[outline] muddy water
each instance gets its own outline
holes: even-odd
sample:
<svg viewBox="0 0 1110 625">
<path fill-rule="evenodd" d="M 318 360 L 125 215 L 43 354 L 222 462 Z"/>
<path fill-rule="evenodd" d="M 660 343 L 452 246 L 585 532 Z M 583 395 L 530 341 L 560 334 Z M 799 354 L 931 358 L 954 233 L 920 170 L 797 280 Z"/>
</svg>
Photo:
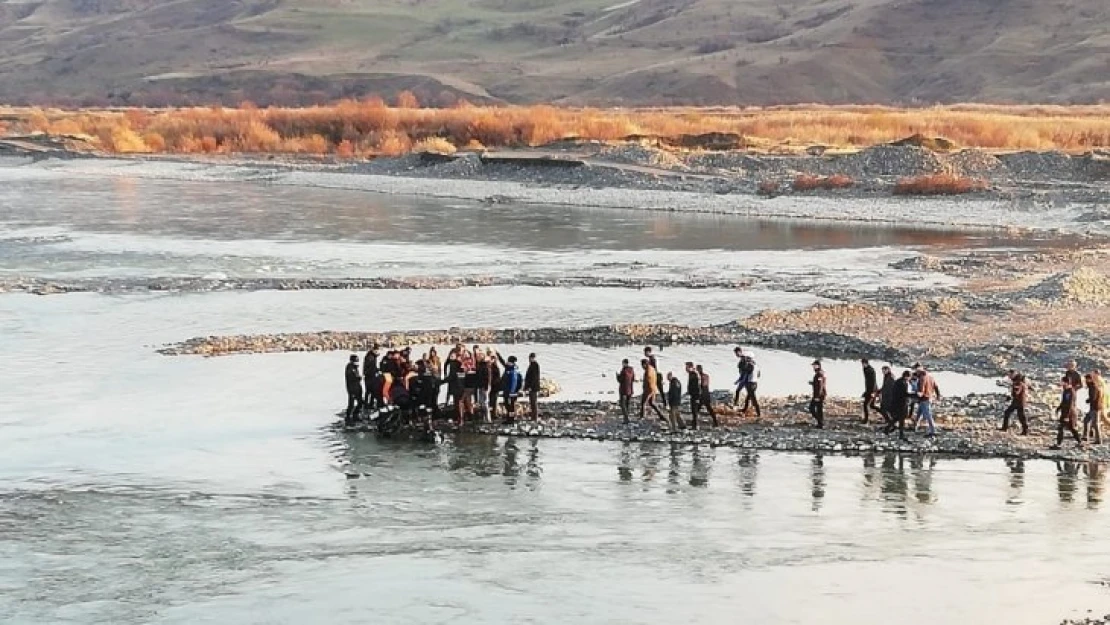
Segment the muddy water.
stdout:
<svg viewBox="0 0 1110 625">
<path fill-rule="evenodd" d="M 343 354 L 288 354 L 208 359 L 158 357 L 153 347 L 196 335 L 324 329 L 395 329 L 461 325 L 576 325 L 656 319 L 710 324 L 761 309 L 806 305 L 813 295 L 781 292 L 504 288 L 439 292 L 284 292 L 29 296 L 0 294 L 0 450 L 0 621 L 7 623 L 405 623 L 522 621 L 556 623 L 889 621 L 1051 623 L 1082 608 L 1110 609 L 1107 593 L 1094 583 L 1108 575 L 1103 475 L 1098 466 L 889 456 L 855 458 L 573 442 L 459 438 L 435 448 L 387 443 L 334 431 Z M 839 229 L 663 215 L 552 209 L 543 228 L 529 226 L 530 206 L 456 206 L 238 182 L 172 183 L 125 179 L 84 179 L 0 168 L 0 275 L 266 275 L 355 276 L 484 273 L 518 267 L 539 273 L 697 272 L 799 274 L 814 282 L 850 278 L 879 285 L 907 280 L 883 261 L 908 254 L 906 246 L 979 244 L 958 233 L 933 242 L 912 231 Z M 549 371 L 566 377 L 569 393 L 596 394 L 622 351 L 536 345 Z M 679 347 L 662 351 L 663 362 L 703 359 L 722 388 L 734 372 L 727 352 Z M 761 353 L 764 370 L 790 386 L 800 355 Z M 859 371 L 847 362 L 832 378 L 854 394 Z M 576 355 L 598 364 L 575 378 Z"/>
</svg>

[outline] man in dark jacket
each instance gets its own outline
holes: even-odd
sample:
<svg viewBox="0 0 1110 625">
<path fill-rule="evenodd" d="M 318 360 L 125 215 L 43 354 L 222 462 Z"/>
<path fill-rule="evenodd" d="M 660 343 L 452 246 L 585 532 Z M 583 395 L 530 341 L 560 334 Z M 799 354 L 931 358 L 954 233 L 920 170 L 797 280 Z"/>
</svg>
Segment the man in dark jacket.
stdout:
<svg viewBox="0 0 1110 625">
<path fill-rule="evenodd" d="M 862 358 L 861 362 L 863 370 L 865 389 L 862 396 L 863 402 L 863 423 L 870 423 L 870 409 L 878 409 L 875 403 L 878 387 L 876 377 L 876 371 L 866 358 Z"/>
<path fill-rule="evenodd" d="M 705 408 L 712 422 L 712 427 L 717 428 L 719 425 L 714 406 L 712 397 L 710 376 L 704 371 L 703 366 L 699 364 L 695 367 L 699 377 L 700 387 L 700 405 Z"/>
<path fill-rule="evenodd" d="M 671 431 L 675 432 L 682 428 L 684 424 L 681 415 L 682 386 L 678 378 L 669 372 L 667 375 L 668 385 L 667 395 L 668 409 L 668 424 Z"/>
<path fill-rule="evenodd" d="M 628 359 L 623 359 L 621 368 L 616 375 L 618 383 L 619 403 L 623 418 L 623 422 L 627 425 L 630 421 L 631 409 L 633 397 L 635 393 L 635 369 L 631 367 Z"/>
<path fill-rule="evenodd" d="M 824 429 L 824 405 L 827 394 L 827 381 L 820 361 L 814 361 L 812 364 L 814 375 L 810 383 L 812 389 L 811 400 L 809 406 L 809 411 L 815 420 L 817 429 Z"/>
<path fill-rule="evenodd" d="M 370 410 L 382 407 L 383 403 L 381 396 L 381 382 L 379 374 L 379 367 L 380 349 L 379 345 L 375 344 L 368 350 L 363 362 L 363 369 L 362 373 L 365 386 L 364 405 Z"/>
<path fill-rule="evenodd" d="M 882 386 L 879 392 L 880 400 L 879 411 L 885 422 L 889 427 L 893 422 L 892 412 L 893 400 L 893 395 L 895 388 L 896 381 L 889 366 L 882 367 L 883 375 L 883 379 Z"/>
<path fill-rule="evenodd" d="M 358 413 L 364 406 L 362 385 L 359 370 L 359 358 L 356 354 L 352 354 L 345 369 L 345 385 L 348 398 L 345 422 L 346 426 L 351 426 L 355 424 Z"/>
<path fill-rule="evenodd" d="M 685 369 L 688 375 L 688 380 L 686 390 L 690 400 L 690 407 L 692 418 L 692 427 L 697 430 L 698 421 L 701 405 L 701 378 L 696 370 L 693 362 L 686 362 Z"/>
<path fill-rule="evenodd" d="M 531 420 L 538 420 L 538 400 L 541 378 L 540 366 L 536 359 L 536 354 L 532 352 L 529 356 L 529 365 L 526 371 L 524 382 L 524 392 L 528 395 L 530 415 Z"/>
<path fill-rule="evenodd" d="M 897 428 L 901 440 L 906 440 L 904 429 L 906 421 L 909 415 L 909 405 L 912 393 L 910 382 L 911 374 L 908 370 L 903 372 L 902 377 L 894 382 L 891 393 L 889 412 L 891 420 L 884 429 L 885 433 L 890 434 Z"/>
</svg>

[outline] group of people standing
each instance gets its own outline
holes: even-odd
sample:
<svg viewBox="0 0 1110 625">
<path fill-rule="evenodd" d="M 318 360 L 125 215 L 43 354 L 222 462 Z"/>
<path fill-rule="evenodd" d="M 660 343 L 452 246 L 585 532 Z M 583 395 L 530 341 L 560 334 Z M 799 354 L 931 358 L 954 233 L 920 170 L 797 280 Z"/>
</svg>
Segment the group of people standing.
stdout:
<svg viewBox="0 0 1110 625">
<path fill-rule="evenodd" d="M 411 347 L 387 351 L 383 356 L 379 345 L 372 346 L 363 359 L 360 373 L 358 355 L 351 354 L 345 373 L 348 402 L 345 420 L 348 425 L 353 425 L 362 410 L 379 410 L 389 407 L 422 407 L 437 417 L 440 413 L 441 387 L 446 387 L 446 403 L 460 425 L 473 416 L 489 423 L 498 417 L 498 404 L 500 399 L 508 423 L 516 418 L 518 397 L 527 396 L 529 417 L 538 419 L 538 400 L 540 389 L 540 367 L 535 353 L 529 354 L 526 372 L 520 373 L 516 356 L 503 357 L 497 350 L 473 345 L 470 349 L 458 342 L 449 352 L 442 361 L 435 346 L 414 361 Z"/>
</svg>

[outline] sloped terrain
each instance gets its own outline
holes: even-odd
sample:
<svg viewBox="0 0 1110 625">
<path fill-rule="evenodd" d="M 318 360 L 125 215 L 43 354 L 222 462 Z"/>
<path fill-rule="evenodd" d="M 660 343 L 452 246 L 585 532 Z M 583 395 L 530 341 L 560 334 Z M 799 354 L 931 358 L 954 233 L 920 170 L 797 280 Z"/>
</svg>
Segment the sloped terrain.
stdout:
<svg viewBox="0 0 1110 625">
<path fill-rule="evenodd" d="M 0 99 L 11 102 L 131 103 L 138 104 L 251 100 L 292 104 L 410 89 L 427 102 L 448 103 L 454 99 L 588 103 L 685 104 L 821 102 L 925 103 L 963 101 L 1026 102 L 1093 102 L 1110 97 L 1110 2 L 1093 0 L 797 0 L 435 0 L 0 0 Z"/>
</svg>

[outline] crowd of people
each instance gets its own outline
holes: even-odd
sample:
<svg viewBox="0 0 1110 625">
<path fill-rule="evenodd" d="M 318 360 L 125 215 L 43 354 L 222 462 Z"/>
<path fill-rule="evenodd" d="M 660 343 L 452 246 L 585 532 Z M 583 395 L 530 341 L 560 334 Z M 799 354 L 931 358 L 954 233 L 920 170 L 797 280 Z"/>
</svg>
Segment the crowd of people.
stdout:
<svg viewBox="0 0 1110 625">
<path fill-rule="evenodd" d="M 459 342 L 441 361 L 435 346 L 414 361 L 411 348 L 382 352 L 375 344 L 361 360 L 352 354 L 345 372 L 348 400 L 346 423 L 352 424 L 363 410 L 373 411 L 393 406 L 420 408 L 437 417 L 446 405 L 447 415 L 460 425 L 473 418 L 489 423 L 499 419 L 499 406 L 506 424 L 518 418 L 517 400 L 527 397 L 527 417 L 537 420 L 541 369 L 534 353 L 529 354 L 526 372 L 521 373 L 516 356 L 505 358 L 495 348 L 467 347 Z M 714 401 L 710 377 L 701 363 L 685 362 L 685 387 L 680 374 L 662 373 L 653 347 L 645 347 L 638 371 L 626 358 L 616 373 L 619 406 L 624 424 L 630 424 L 634 411 L 642 421 L 651 412 L 671 431 L 719 426 L 719 410 Z M 882 379 L 868 360 L 863 358 L 862 421 L 870 424 L 874 412 L 882 418 L 882 431 L 906 439 L 907 426 L 916 433 L 924 422 L 926 438 L 937 436 L 933 405 L 941 399 L 940 388 L 931 373 L 918 363 L 896 376 L 891 366 L 881 366 Z M 1056 448 L 1061 446 L 1066 433 L 1070 433 L 1078 445 L 1102 443 L 1103 421 L 1110 418 L 1110 394 L 1099 370 L 1080 375 L 1075 362 L 1069 362 L 1060 383 L 1060 401 L 1056 407 L 1057 429 Z M 757 393 L 761 374 L 753 355 L 736 346 L 734 352 L 738 374 L 731 396 L 733 407 L 745 415 L 762 416 Z M 1031 392 L 1028 379 L 1013 369 L 1006 374 L 1010 400 L 1003 413 L 1001 430 L 1009 431 L 1014 416 L 1023 436 L 1030 434 L 1026 410 Z M 808 410 L 817 429 L 824 428 L 828 381 L 820 360 L 813 361 Z M 1081 410 L 1079 392 L 1085 388 L 1087 409 Z M 684 402 L 690 418 L 684 418 Z M 439 401 L 445 387 L 445 402 Z M 1082 412 L 1082 433 L 1078 424 Z"/>
<path fill-rule="evenodd" d="M 499 401 L 507 422 L 512 422 L 517 416 L 517 401 L 522 396 L 527 397 L 529 418 L 537 419 L 541 376 L 536 354 L 529 354 L 527 368 L 522 375 L 516 355 L 505 358 L 497 350 L 474 345 L 469 348 L 459 342 L 441 359 L 435 346 L 414 361 L 411 347 L 383 352 L 379 345 L 372 346 L 362 360 L 361 372 L 358 354 L 352 354 L 345 370 L 345 378 L 348 401 L 345 420 L 347 425 L 353 425 L 362 412 L 396 408 L 422 411 L 433 417 L 439 417 L 445 404 L 448 408 L 450 417 L 460 426 L 473 417 L 489 423 L 498 418 Z M 441 404 L 440 399 L 445 387 L 445 403 Z"/>
</svg>

